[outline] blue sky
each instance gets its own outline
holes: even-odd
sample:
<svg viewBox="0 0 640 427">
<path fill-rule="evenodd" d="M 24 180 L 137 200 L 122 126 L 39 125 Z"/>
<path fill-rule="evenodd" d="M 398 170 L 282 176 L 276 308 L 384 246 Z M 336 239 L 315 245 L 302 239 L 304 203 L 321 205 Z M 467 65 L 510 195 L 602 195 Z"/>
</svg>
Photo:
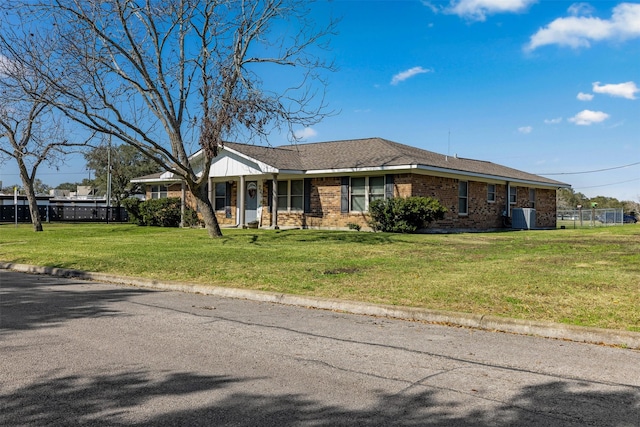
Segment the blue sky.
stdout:
<svg viewBox="0 0 640 427">
<path fill-rule="evenodd" d="M 443 1 L 338 1 L 326 6 L 342 18 L 338 36 L 333 39 L 334 54 L 340 70 L 332 76 L 329 97 L 330 106 L 342 112 L 307 131 L 308 142 L 377 136 L 441 153 L 491 161 L 563 181 L 589 196 L 604 195 L 626 200 L 640 201 L 640 3 L 503 0 Z M 571 174 L 618 167 L 604 172 Z"/>
<path fill-rule="evenodd" d="M 299 129 L 305 141 L 312 142 L 371 137 L 377 136 L 440 153 L 490 161 L 563 181 L 590 197 L 601 195 L 640 202 L 640 2 L 595 1 L 585 2 L 534 0 L 375 1 L 336 0 L 315 5 L 314 12 L 318 21 L 326 20 L 329 14 L 342 17 L 331 51 L 339 70 L 331 75 L 327 102 L 338 114 L 309 129 Z M 82 161 L 71 159 L 61 172 L 42 170 L 39 179 L 50 185 L 89 177 Z M 11 166 L 6 163 L 0 172 L 4 185 L 20 181 Z M 285 137 L 275 136 L 270 143 L 275 146 L 288 143 Z"/>
</svg>

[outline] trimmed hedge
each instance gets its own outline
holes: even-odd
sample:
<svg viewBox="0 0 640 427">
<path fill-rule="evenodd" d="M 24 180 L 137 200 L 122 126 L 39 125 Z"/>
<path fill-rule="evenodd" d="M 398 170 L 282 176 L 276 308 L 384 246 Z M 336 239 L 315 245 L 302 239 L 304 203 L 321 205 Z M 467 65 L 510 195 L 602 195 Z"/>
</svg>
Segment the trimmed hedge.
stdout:
<svg viewBox="0 0 640 427">
<path fill-rule="evenodd" d="M 172 198 L 152 199 L 144 201 L 133 198 L 122 200 L 122 203 L 129 215 L 130 222 L 143 226 L 179 227 L 181 218 L 181 198 Z M 188 227 L 198 224 L 199 222 L 196 212 L 189 207 L 185 207 L 184 227 Z"/>
<path fill-rule="evenodd" d="M 433 221 L 443 219 L 447 209 L 440 204 L 438 200 L 428 197 L 408 197 L 406 198 L 393 198 L 382 200 L 376 200 L 370 203 L 369 208 L 369 212 L 371 217 L 370 224 L 374 231 L 378 231 L 400 233 L 415 233 L 417 230 L 425 228 Z"/>
</svg>

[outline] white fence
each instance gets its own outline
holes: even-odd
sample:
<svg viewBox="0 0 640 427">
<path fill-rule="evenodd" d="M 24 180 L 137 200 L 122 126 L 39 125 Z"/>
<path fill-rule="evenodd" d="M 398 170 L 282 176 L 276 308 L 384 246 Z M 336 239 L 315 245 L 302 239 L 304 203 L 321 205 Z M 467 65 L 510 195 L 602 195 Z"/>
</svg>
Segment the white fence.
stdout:
<svg viewBox="0 0 640 427">
<path fill-rule="evenodd" d="M 557 215 L 557 221 L 559 226 L 572 227 L 594 227 L 616 225 L 622 225 L 624 218 L 623 209 L 592 209 L 582 208 L 584 209 L 568 210 L 558 210 Z"/>
</svg>

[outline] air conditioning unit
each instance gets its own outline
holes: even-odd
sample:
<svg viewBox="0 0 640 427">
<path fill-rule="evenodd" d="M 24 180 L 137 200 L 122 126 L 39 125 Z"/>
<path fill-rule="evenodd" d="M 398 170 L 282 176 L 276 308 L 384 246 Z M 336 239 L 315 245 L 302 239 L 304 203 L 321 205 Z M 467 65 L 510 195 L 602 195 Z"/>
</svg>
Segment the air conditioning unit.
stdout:
<svg viewBox="0 0 640 427">
<path fill-rule="evenodd" d="M 512 211 L 512 229 L 531 229 L 535 228 L 536 220 L 536 213 L 535 209 L 531 208 L 513 208 Z"/>
</svg>

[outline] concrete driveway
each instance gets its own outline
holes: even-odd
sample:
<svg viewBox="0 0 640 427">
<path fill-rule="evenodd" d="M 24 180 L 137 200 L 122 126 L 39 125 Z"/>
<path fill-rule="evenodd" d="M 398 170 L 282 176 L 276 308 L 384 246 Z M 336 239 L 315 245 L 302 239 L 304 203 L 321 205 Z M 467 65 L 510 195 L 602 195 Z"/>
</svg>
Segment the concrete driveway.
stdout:
<svg viewBox="0 0 640 427">
<path fill-rule="evenodd" d="M 0 426 L 97 425 L 122 426 L 143 425 L 228 426 L 429 426 L 640 426 L 640 351 L 362 316 L 210 296 L 149 290 L 68 279 L 31 275 L 0 270 Z"/>
</svg>

